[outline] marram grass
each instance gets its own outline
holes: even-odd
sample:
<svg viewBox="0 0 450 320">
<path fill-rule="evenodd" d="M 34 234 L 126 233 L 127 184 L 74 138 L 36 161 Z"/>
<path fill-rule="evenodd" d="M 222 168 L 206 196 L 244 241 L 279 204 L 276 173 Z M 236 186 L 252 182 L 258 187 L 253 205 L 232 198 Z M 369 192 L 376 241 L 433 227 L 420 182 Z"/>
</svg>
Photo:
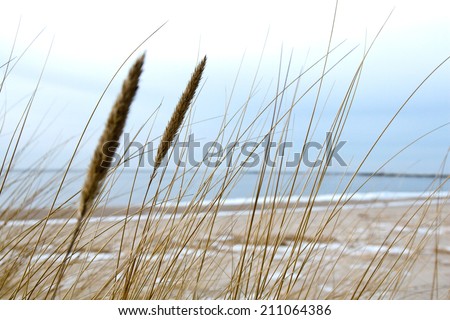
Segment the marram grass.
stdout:
<svg viewBox="0 0 450 320">
<path fill-rule="evenodd" d="M 259 151 L 256 147 L 245 157 L 233 150 L 219 157 L 218 163 L 232 164 L 222 171 L 217 168 L 206 170 L 176 167 L 174 171 L 160 169 L 161 178 L 142 206 L 115 207 L 108 201 L 116 180 L 122 173 L 120 166 L 111 166 L 110 158 L 118 149 L 130 108 L 138 88 L 144 60 L 143 54 L 133 65 L 112 108 L 90 163 L 86 163 L 87 172 L 82 186 L 77 194 L 57 206 L 47 218 L 43 213 L 52 203 L 57 175 L 40 186 L 40 172 L 26 173 L 26 178 L 10 174 L 4 181 L 4 191 L 11 199 L 1 194 L 0 231 L 0 297 L 4 299 L 219 299 L 366 299 L 449 298 L 450 273 L 444 268 L 449 262 L 449 235 L 443 231 L 448 229 L 449 196 L 436 197 L 449 178 L 436 180 L 429 194 L 404 207 L 392 208 L 381 206 L 376 202 L 361 209 L 353 205 L 350 193 L 345 197 L 337 194 L 334 201 L 323 203 L 318 200 L 319 191 L 325 182 L 326 166 L 301 172 L 300 167 L 293 173 L 287 170 L 283 161 L 271 168 L 259 167 L 257 183 L 247 185 L 258 196 L 249 203 L 227 205 L 226 200 L 237 184 L 246 179 L 241 161 L 246 162 Z M 254 107 L 253 91 L 233 115 L 228 108 L 217 134 L 216 141 L 226 141 L 235 136 L 244 144 L 244 133 L 261 133 L 253 138 L 257 144 L 263 143 L 265 135 L 283 142 L 293 121 L 292 113 L 307 92 L 317 87 L 335 66 L 324 66 L 317 80 L 301 93 L 300 77 L 291 83 L 279 76 L 274 99 L 262 105 L 256 118 L 245 119 L 248 109 Z M 137 167 L 135 179 L 151 180 L 166 158 L 171 158 L 170 147 L 177 134 L 188 134 L 195 129 L 189 116 L 206 66 L 206 56 L 196 67 L 163 132 L 150 178 Z M 333 116 L 336 124 L 331 127 L 332 136 L 338 139 L 347 120 L 362 69 L 363 61 L 356 68 L 354 80 L 342 97 L 342 105 Z M 331 54 L 331 50 L 305 70 L 309 74 Z M 36 166 L 44 169 L 47 160 L 55 150 L 51 149 L 48 156 L 36 161 Z M 4 158 L 3 162 L 14 170 L 15 160 Z M 154 135 L 144 124 L 138 131 L 149 130 L 148 136 Z M 325 164 L 328 156 L 322 153 L 319 157 Z M 132 199 L 135 191 L 132 186 L 128 193 Z M 267 127 L 264 118 L 273 119 Z M 196 188 L 191 188 L 194 181 L 200 182 Z M 270 190 L 276 190 L 276 198 L 271 195 Z M 24 201 L 13 201 L 23 195 Z"/>
<path fill-rule="evenodd" d="M 186 114 L 191 104 L 202 77 L 203 72 L 205 67 L 207 58 L 205 56 L 195 69 L 188 84 L 178 102 L 166 127 L 162 136 L 160 144 L 158 148 L 154 164 L 154 170 L 158 169 L 167 153 L 184 120 Z"/>
<path fill-rule="evenodd" d="M 65 263 L 70 256 L 77 237 L 79 234 L 81 226 L 91 208 L 93 202 L 98 194 L 104 180 L 112 163 L 111 159 L 117 150 L 120 144 L 119 139 L 122 135 L 133 100 L 138 90 L 139 79 L 141 75 L 145 57 L 145 53 L 138 58 L 129 71 L 127 78 L 123 82 L 122 88 L 111 110 L 103 132 L 99 140 L 88 169 L 81 193 L 76 225 L 74 230 L 73 235 L 68 247 L 66 256 L 60 269 L 57 278 L 53 298 L 56 296 L 57 290 L 64 275 Z"/>
</svg>

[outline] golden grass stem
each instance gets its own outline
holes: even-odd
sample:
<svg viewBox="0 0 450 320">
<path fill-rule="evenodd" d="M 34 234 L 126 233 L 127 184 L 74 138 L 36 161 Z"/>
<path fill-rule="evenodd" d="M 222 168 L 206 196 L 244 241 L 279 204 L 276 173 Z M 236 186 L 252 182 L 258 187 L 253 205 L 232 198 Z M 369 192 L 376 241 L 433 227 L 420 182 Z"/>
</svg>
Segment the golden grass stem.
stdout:
<svg viewBox="0 0 450 320">
<path fill-rule="evenodd" d="M 67 250 L 66 255 L 58 271 L 56 278 L 56 283 L 52 298 L 55 298 L 71 253 L 73 249 L 76 239 L 81 231 L 81 227 L 91 209 L 93 203 L 100 190 L 108 171 L 113 163 L 111 160 L 119 145 L 119 139 L 122 134 L 131 105 L 138 89 L 138 85 L 145 57 L 145 53 L 139 57 L 131 68 L 122 86 L 122 89 L 115 102 L 111 110 L 103 132 L 99 140 L 92 159 L 90 163 L 81 193 L 77 221 L 71 241 Z"/>
<path fill-rule="evenodd" d="M 192 74 L 190 79 L 176 106 L 168 123 L 163 133 L 156 155 L 152 174 L 148 183 L 146 191 L 143 200 L 141 209 L 139 212 L 139 222 L 144 208 L 151 184 L 156 175 L 157 170 L 161 165 L 169 150 L 171 145 L 180 129 L 183 123 L 186 114 L 193 100 L 202 77 L 203 72 L 205 68 L 207 57 L 205 56 L 196 67 Z M 126 273 L 126 279 L 122 296 L 122 299 L 126 299 L 129 293 L 131 282 L 133 278 L 134 271 L 136 268 L 135 264 L 136 254 L 134 257 L 130 256 L 129 268 Z M 132 240 L 130 255 L 133 255 L 133 252 L 139 253 L 139 247 L 135 250 L 135 240 L 137 239 L 137 235 L 139 223 L 138 223 L 134 232 L 133 242 Z M 147 218 L 143 230 L 144 235 L 148 231 L 149 225 L 149 220 Z M 147 238 L 144 236 L 141 240 L 141 246 Z"/>
<path fill-rule="evenodd" d="M 179 130 L 183 122 L 185 116 L 192 102 L 201 79 L 206 63 L 207 57 L 205 56 L 195 69 L 185 90 L 180 98 L 174 111 L 167 125 L 163 134 L 158 148 L 154 166 L 154 172 L 158 169 L 167 153 L 171 144 Z"/>
</svg>

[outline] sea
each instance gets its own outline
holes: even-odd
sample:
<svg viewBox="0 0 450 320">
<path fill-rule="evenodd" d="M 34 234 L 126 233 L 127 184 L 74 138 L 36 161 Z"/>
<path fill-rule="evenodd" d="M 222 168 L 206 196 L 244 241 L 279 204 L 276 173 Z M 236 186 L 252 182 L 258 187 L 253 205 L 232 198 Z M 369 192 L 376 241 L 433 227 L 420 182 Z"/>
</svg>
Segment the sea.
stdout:
<svg viewBox="0 0 450 320">
<path fill-rule="evenodd" d="M 103 190 L 98 199 L 101 203 L 109 206 L 140 205 L 144 202 L 156 201 L 157 202 L 187 203 L 194 199 L 206 202 L 213 200 L 219 193 L 223 204 L 242 204 L 254 201 L 254 199 L 285 198 L 290 195 L 293 200 L 299 198 L 305 201 L 314 193 L 316 201 L 329 201 L 342 195 L 355 201 L 384 201 L 417 198 L 435 197 L 450 198 L 449 176 L 445 175 L 379 173 L 347 173 L 329 172 L 322 176 L 315 173 L 287 171 L 273 173 L 269 171 L 262 173 L 255 171 L 230 172 L 197 170 L 173 171 L 161 169 L 151 180 L 152 171 L 145 169 L 136 172 L 136 170 L 117 170 L 107 177 L 103 184 Z M 56 196 L 56 205 L 76 205 L 79 198 L 79 191 L 83 184 L 85 172 L 81 170 L 71 170 L 65 177 L 60 190 L 64 175 L 64 170 L 12 170 L 8 175 L 0 197 L 0 206 L 4 208 L 17 206 L 26 203 L 35 207 L 45 207 L 51 205 Z"/>
</svg>

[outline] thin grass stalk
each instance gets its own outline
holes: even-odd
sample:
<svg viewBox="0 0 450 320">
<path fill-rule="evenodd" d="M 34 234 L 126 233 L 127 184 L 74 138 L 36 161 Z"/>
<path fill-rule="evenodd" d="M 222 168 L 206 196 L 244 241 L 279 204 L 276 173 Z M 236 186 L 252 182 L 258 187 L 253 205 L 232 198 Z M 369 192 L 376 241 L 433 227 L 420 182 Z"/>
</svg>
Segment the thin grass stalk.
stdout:
<svg viewBox="0 0 450 320">
<path fill-rule="evenodd" d="M 81 193 L 76 226 L 64 259 L 57 273 L 55 288 L 52 296 L 52 300 L 56 297 L 57 291 L 62 279 L 76 240 L 86 219 L 94 201 L 97 196 L 107 174 L 113 163 L 111 160 L 120 144 L 119 139 L 122 134 L 131 105 L 138 89 L 139 80 L 144 62 L 145 54 L 139 57 L 131 68 L 127 77 L 122 86 L 122 89 L 113 106 L 110 113 L 103 132 L 100 138 L 89 167 Z"/>
<path fill-rule="evenodd" d="M 139 210 L 138 225 L 140 221 L 142 212 L 143 211 L 151 184 L 156 175 L 157 170 L 161 165 L 169 150 L 171 145 L 179 131 L 183 123 L 185 116 L 191 105 L 198 87 L 200 83 L 207 59 L 206 55 L 196 67 L 188 83 L 175 108 L 162 136 L 157 152 L 154 163 L 153 172 L 150 178 L 143 200 L 141 210 Z M 136 270 L 137 270 L 136 259 L 139 252 L 139 246 L 133 259 L 130 255 L 130 260 L 128 269 L 126 273 L 126 279 L 122 295 L 122 299 L 126 299 L 130 292 L 130 286 Z M 144 232 L 144 238 L 142 238 L 140 244 L 142 245 L 147 238 L 145 234 L 148 230 L 149 220 L 147 219 L 143 228 Z M 136 226 L 135 232 L 131 246 L 131 255 L 133 255 L 135 248 L 135 242 L 138 230 Z M 155 200 L 154 198 L 153 204 L 155 204 Z"/>
</svg>

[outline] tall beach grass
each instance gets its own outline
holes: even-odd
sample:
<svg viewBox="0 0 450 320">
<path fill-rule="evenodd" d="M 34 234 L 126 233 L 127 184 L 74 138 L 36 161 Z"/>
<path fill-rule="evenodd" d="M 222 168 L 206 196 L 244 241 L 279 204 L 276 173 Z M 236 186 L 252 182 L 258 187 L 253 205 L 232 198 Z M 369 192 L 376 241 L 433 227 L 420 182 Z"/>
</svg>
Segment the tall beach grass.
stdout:
<svg viewBox="0 0 450 320">
<path fill-rule="evenodd" d="M 77 192 L 67 195 L 61 191 L 73 182 L 67 177 L 78 148 L 83 148 L 84 129 L 64 168 L 45 181 L 49 160 L 62 146 L 51 147 L 45 156 L 35 161 L 33 170 L 14 172 L 16 163 L 38 135 L 27 142 L 22 139 L 33 104 L 33 96 L 27 103 L 14 131 L 8 135 L 0 131 L 4 149 L 0 175 L 0 297 L 6 299 L 348 299 L 449 298 L 448 274 L 440 272 L 443 255 L 448 255 L 448 237 L 441 232 L 448 227 L 449 197 L 441 192 L 449 178 L 438 173 L 435 183 L 420 197 L 399 208 L 381 207 L 377 201 L 361 206 L 353 198 L 363 185 L 354 186 L 355 178 L 381 138 L 420 88 L 448 59 L 441 62 L 422 79 L 418 79 L 417 86 L 398 108 L 366 152 L 357 168 L 329 201 L 320 200 L 319 194 L 325 183 L 330 157 L 324 150 L 316 157 L 322 163 L 317 167 L 305 167 L 300 160 L 293 171 L 286 167 L 287 154 L 277 148 L 276 165 L 270 166 L 263 162 L 256 168 L 257 182 L 247 187 L 254 192 L 250 202 L 232 203 L 226 201 L 238 183 L 246 178 L 247 166 L 255 154 L 266 160 L 270 155 L 261 150 L 262 143 L 287 141 L 293 122 L 293 111 L 309 93 L 315 96 L 303 145 L 311 141 L 319 115 L 319 100 L 323 95 L 322 82 L 353 50 L 335 60 L 331 31 L 327 51 L 293 78 L 290 61 L 286 70 L 280 65 L 275 88 L 256 112 L 251 112 L 255 87 L 251 87 L 248 97 L 234 109 L 228 104 L 221 126 L 213 133 L 215 141 L 225 145 L 255 141 L 248 155 L 231 148 L 216 156 L 217 166 L 209 167 L 179 165 L 190 156 L 184 152 L 175 160 L 171 146 L 194 131 L 193 109 L 204 78 L 209 74 L 205 58 L 198 63 L 183 92 L 164 132 L 153 132 L 152 122 L 157 121 L 156 107 L 148 112 L 129 145 L 119 145 L 129 110 L 137 90 L 145 56 L 140 56 L 132 66 L 109 116 L 91 161 L 86 164 L 85 182 Z M 147 150 L 138 150 L 114 164 L 108 161 L 114 153 L 126 154 L 137 137 L 143 132 L 159 141 L 153 168 L 148 173 L 136 164 L 126 206 L 111 205 L 116 183 L 124 173 L 123 165 L 132 159 L 142 157 Z M 347 122 L 372 43 L 354 69 L 354 74 L 329 125 L 330 148 L 337 146 Z M 17 62 L 12 55 L 0 64 L 4 76 L 0 91 Z M 148 186 L 142 199 L 135 200 L 137 179 L 145 179 Z M 172 170 L 162 164 L 177 160 Z M 314 82 L 303 83 L 305 76 L 314 77 Z M 432 265 L 433 272 L 423 272 Z M 387 164 L 380 162 L 379 171 Z"/>
</svg>

